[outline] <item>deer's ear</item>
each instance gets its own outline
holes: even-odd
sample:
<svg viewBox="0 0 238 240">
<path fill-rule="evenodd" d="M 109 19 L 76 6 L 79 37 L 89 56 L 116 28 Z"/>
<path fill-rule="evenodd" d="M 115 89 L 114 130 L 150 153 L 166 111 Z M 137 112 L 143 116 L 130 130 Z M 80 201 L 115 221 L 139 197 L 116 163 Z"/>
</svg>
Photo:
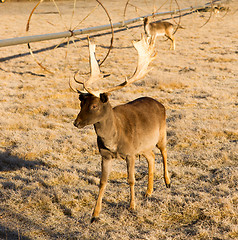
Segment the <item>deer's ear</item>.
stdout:
<svg viewBox="0 0 238 240">
<path fill-rule="evenodd" d="M 101 93 L 100 96 L 100 100 L 104 103 L 106 103 L 109 99 L 109 94 L 107 93 Z"/>
<path fill-rule="evenodd" d="M 82 102 L 85 98 L 85 94 L 81 93 L 79 96 L 79 100 Z"/>
</svg>

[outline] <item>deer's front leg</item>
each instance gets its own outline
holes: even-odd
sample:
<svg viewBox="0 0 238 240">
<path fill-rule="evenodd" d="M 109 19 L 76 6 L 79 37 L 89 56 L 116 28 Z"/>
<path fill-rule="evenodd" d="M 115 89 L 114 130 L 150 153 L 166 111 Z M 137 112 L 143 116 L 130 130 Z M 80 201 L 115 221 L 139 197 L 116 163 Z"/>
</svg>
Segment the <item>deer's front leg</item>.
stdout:
<svg viewBox="0 0 238 240">
<path fill-rule="evenodd" d="M 148 185 L 147 189 L 146 194 L 147 197 L 151 195 L 153 191 L 153 181 L 154 177 L 155 163 L 155 156 L 153 152 L 147 152 L 143 154 L 147 160 L 148 164 Z"/>
<path fill-rule="evenodd" d="M 94 210 L 91 221 L 91 223 L 97 220 L 98 220 L 99 216 L 102 206 L 102 200 L 103 196 L 107 183 L 108 179 L 111 169 L 111 164 L 112 160 L 110 157 L 104 158 L 106 157 L 102 157 L 102 164 L 101 162 L 102 169 L 100 182 L 99 189 L 99 193 Z"/>
<path fill-rule="evenodd" d="M 135 156 L 128 156 L 126 160 L 127 162 L 127 170 L 128 178 L 128 182 L 130 186 L 130 209 L 134 210 L 135 208 L 135 195 L 134 191 L 135 179 L 135 171 L 134 173 L 135 165 Z"/>
</svg>

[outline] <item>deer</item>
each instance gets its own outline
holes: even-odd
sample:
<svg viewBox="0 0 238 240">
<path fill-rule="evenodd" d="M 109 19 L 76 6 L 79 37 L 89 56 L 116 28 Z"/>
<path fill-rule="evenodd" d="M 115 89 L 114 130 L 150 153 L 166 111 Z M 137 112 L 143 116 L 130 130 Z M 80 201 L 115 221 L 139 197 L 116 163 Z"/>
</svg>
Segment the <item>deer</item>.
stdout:
<svg viewBox="0 0 238 240">
<path fill-rule="evenodd" d="M 164 179 L 166 187 L 170 188 L 170 180 L 167 167 L 166 130 L 166 112 L 165 108 L 161 103 L 154 99 L 149 97 L 142 97 L 121 105 L 114 107 L 110 104 L 109 97 L 111 92 L 127 86 L 143 78 L 149 70 L 147 69 L 150 62 L 154 60 L 156 54 L 154 50 L 154 43 L 149 43 L 148 38 L 142 36 L 140 41 L 132 42 L 138 53 L 138 60 L 136 69 L 133 75 L 118 85 L 102 89 L 95 88 L 96 81 L 103 79 L 95 54 L 95 45 L 89 41 L 89 60 L 91 73 L 87 80 L 81 81 L 74 77 L 75 82 L 83 86 L 83 90 L 79 89 L 71 84 L 71 78 L 69 81 L 69 85 L 72 90 L 79 94 L 81 108 L 74 122 L 74 126 L 80 129 L 88 125 L 93 125 L 97 136 L 97 144 L 101 157 L 101 175 L 99 187 L 99 192 L 93 212 L 91 222 L 98 221 L 102 206 L 102 201 L 109 176 L 113 159 L 119 157 L 126 160 L 127 170 L 127 180 L 130 187 L 130 203 L 129 208 L 135 211 L 135 194 L 134 190 L 135 180 L 135 163 L 136 157 L 142 155 L 147 159 L 148 165 L 148 184 L 145 196 L 149 197 L 153 191 L 153 179 L 155 167 L 155 156 L 152 150 L 155 146 L 160 150 L 163 159 Z"/>
<path fill-rule="evenodd" d="M 149 18 L 148 17 L 144 17 L 146 18 L 143 18 L 144 26 L 144 30 L 146 35 L 152 39 L 152 38 L 156 39 L 159 36 L 165 36 L 172 41 L 171 42 L 170 50 L 175 50 L 175 44 L 174 31 L 174 26 L 172 23 L 165 21 L 149 22 Z"/>
</svg>

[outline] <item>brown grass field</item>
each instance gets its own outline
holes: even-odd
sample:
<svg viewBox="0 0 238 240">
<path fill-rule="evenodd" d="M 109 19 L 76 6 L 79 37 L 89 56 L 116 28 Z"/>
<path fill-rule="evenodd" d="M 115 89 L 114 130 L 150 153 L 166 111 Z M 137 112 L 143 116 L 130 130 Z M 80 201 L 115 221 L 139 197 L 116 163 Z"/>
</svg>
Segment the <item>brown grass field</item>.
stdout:
<svg viewBox="0 0 238 240">
<path fill-rule="evenodd" d="M 157 40 L 156 48 L 159 54 L 152 64 L 153 68 L 144 79 L 112 94 L 110 98 L 113 106 L 124 103 L 142 96 L 150 96 L 162 102 L 167 110 L 168 165 L 172 183 L 170 190 L 165 187 L 160 153 L 156 151 L 156 167 L 154 189 L 152 196 L 148 198 L 144 196 L 147 184 L 147 164 L 144 158 L 136 161 L 136 183 L 135 187 L 137 208 L 135 212 L 129 211 L 129 187 L 127 183 L 126 164 L 123 160 L 114 160 L 113 167 L 104 197 L 100 221 L 90 225 L 91 216 L 97 195 L 101 166 L 93 125 L 80 129 L 73 127 L 73 122 L 79 111 L 79 97 L 69 89 L 68 81 L 78 69 L 82 74 L 88 71 L 88 56 L 87 41 L 83 40 L 68 44 L 52 51 L 42 49 L 58 44 L 60 40 L 32 44 L 32 48 L 40 51 L 34 55 L 45 63 L 47 67 L 56 74 L 51 74 L 40 68 L 29 53 L 27 44 L 0 48 L 0 239 L 124 239 L 169 239 L 238 239 L 238 30 L 238 1 L 229 1 L 229 11 L 213 14 L 208 24 L 200 28 L 209 16 L 210 12 L 198 12 L 181 17 L 181 25 L 186 29 L 179 29 L 176 33 L 176 51 L 169 51 L 170 42 L 161 37 Z M 142 26 L 115 33 L 112 52 L 101 68 L 105 73 L 111 73 L 110 81 L 121 82 L 133 73 L 136 66 L 137 55 L 132 46 L 132 40 L 138 39 L 143 31 Z M 1 26 L 0 31 L 0 39 L 26 36 L 25 28 L 27 19 L 36 2 L 19 2 L 7 1 L 0 5 Z M 49 2 L 43 3 L 33 16 L 29 34 L 39 34 L 64 31 L 64 24 L 69 24 L 73 7 L 72 1 L 59 2 L 63 21 Z M 122 20 L 124 6 L 126 1 L 103 1 L 114 23 Z M 78 28 L 108 24 L 104 14 L 99 8 Z M 111 35 L 103 35 L 92 39 L 98 45 L 97 56 L 101 60 L 106 53 Z M 95 1 L 77 1 L 76 16 L 82 19 L 92 7 L 96 5 Z M 151 3 L 137 0 L 133 3 L 148 12 L 152 7 Z M 178 0 L 181 8 L 206 2 Z M 129 6 L 126 17 L 137 17 L 133 8 Z M 160 11 L 170 10 L 168 2 Z M 154 1 L 161 5 L 166 1 Z"/>
</svg>

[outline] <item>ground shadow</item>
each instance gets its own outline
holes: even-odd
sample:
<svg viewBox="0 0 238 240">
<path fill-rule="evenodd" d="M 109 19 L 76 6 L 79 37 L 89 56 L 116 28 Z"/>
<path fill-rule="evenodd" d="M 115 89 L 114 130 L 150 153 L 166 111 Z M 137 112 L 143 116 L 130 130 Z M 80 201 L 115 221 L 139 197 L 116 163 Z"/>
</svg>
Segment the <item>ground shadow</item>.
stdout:
<svg viewBox="0 0 238 240">
<path fill-rule="evenodd" d="M 45 166 L 45 163 L 41 160 L 34 160 L 29 161 L 14 155 L 12 155 L 10 151 L 6 150 L 5 152 L 0 151 L 0 172 L 15 170 L 23 168 L 34 169 L 39 167 L 40 166 Z"/>
<path fill-rule="evenodd" d="M 22 236 L 21 236 L 19 232 L 15 231 L 12 230 L 4 226 L 3 227 L 0 223 L 0 239 L 4 239 L 19 240 L 19 239 L 24 240 L 30 240 L 30 238 Z"/>
<path fill-rule="evenodd" d="M 39 230 L 43 231 L 41 236 L 47 236 L 47 239 L 61 239 L 63 238 L 62 234 L 58 232 L 51 229 L 51 227 L 45 227 L 41 224 L 37 222 L 34 222 L 27 217 L 22 214 L 16 213 L 16 211 L 4 207 L 0 207 L 0 212 L 2 212 L 2 219 L 0 219 L 0 239 L 23 240 L 29 240 L 34 238 L 32 238 L 26 237 L 24 232 L 26 231 L 26 233 L 30 227 L 33 231 Z M 6 223 L 8 223 L 7 225 L 6 227 Z"/>
</svg>

